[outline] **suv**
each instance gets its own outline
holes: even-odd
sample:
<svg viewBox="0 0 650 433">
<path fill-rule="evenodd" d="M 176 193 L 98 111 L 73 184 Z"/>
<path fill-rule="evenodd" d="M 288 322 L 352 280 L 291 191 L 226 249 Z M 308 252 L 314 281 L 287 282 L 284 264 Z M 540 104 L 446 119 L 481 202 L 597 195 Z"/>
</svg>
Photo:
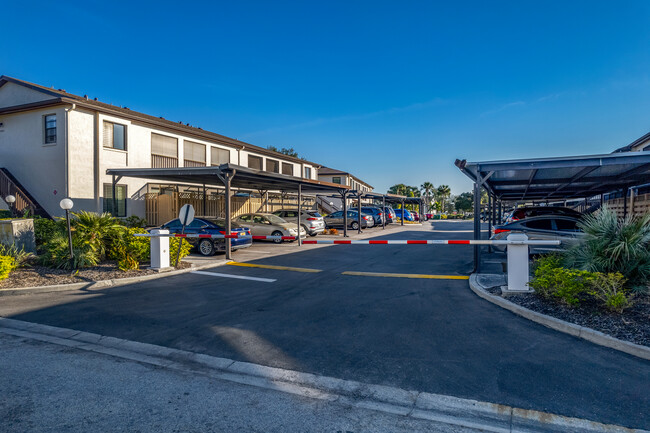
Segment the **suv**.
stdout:
<svg viewBox="0 0 650 433">
<path fill-rule="evenodd" d="M 300 217 L 301 217 L 301 226 L 311 237 L 321 233 L 325 230 L 325 223 L 322 216 L 317 211 L 311 210 L 302 210 Z M 273 212 L 273 214 L 280 217 L 288 222 L 297 224 L 297 219 L 298 213 L 297 209 L 284 209 Z"/>
<path fill-rule="evenodd" d="M 361 208 L 362 214 L 367 214 L 372 216 L 374 220 L 374 224 L 378 226 L 383 224 L 383 216 L 384 214 L 381 209 L 373 206 L 374 207 L 363 207 Z"/>
</svg>

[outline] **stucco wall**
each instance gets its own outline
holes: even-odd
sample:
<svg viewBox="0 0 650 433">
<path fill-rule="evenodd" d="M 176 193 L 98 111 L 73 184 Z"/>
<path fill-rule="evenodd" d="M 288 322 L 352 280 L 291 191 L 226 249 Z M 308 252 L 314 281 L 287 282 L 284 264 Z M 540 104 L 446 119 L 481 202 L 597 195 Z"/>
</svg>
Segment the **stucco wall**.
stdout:
<svg viewBox="0 0 650 433">
<path fill-rule="evenodd" d="M 0 89 L 0 107 L 6 107 L 31 103 L 50 99 L 54 99 L 54 96 L 48 95 L 44 93 L 36 91 L 26 87 L 9 82 L 6 82 Z"/>
<path fill-rule="evenodd" d="M 0 120 L 3 124 L 0 134 L 0 166 L 7 168 L 38 202 L 51 214 L 58 215 L 60 210 L 59 202 L 66 194 L 65 169 L 65 150 L 64 146 L 65 134 L 65 111 L 63 107 L 45 109 L 0 116 Z M 44 144 L 44 116 L 50 114 L 57 114 L 57 142 L 52 144 Z"/>
</svg>

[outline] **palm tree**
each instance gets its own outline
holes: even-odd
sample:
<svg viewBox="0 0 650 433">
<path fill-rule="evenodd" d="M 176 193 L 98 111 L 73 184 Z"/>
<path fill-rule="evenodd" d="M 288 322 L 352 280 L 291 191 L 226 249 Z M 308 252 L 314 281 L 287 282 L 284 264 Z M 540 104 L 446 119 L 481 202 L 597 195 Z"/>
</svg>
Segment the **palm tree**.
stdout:
<svg viewBox="0 0 650 433">
<path fill-rule="evenodd" d="M 422 195 L 425 199 L 427 210 L 430 208 L 432 199 L 433 199 L 435 187 L 434 186 L 431 182 L 426 181 L 420 186 L 422 193 Z"/>
<path fill-rule="evenodd" d="M 451 194 L 451 191 L 448 185 L 440 185 L 437 189 L 437 194 L 440 200 L 442 208 L 442 212 L 444 213 L 444 206 L 446 198 Z"/>
</svg>

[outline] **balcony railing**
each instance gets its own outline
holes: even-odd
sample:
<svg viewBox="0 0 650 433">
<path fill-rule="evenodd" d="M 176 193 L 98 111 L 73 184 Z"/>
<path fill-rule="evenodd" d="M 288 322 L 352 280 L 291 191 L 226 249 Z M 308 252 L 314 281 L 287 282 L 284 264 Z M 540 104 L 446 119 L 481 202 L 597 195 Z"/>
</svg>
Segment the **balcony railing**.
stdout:
<svg viewBox="0 0 650 433">
<path fill-rule="evenodd" d="M 203 162 L 195 161 L 191 160 L 184 160 L 184 166 L 187 167 L 205 167 L 207 163 Z"/>
<path fill-rule="evenodd" d="M 178 167 L 178 158 L 152 154 L 151 157 L 151 164 L 152 168 L 173 168 Z"/>
</svg>

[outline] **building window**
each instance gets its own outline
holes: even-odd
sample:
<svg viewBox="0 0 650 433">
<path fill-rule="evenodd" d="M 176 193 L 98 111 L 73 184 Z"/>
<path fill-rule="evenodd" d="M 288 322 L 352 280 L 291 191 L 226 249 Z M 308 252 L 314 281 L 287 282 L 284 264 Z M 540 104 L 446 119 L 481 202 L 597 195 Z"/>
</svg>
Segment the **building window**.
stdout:
<svg viewBox="0 0 650 433">
<path fill-rule="evenodd" d="M 151 164 L 152 168 L 169 168 L 178 167 L 178 139 L 171 137 L 158 134 L 152 132 L 151 139 L 151 155 L 152 153 Z"/>
<path fill-rule="evenodd" d="M 111 148 L 121 150 L 126 150 L 126 126 L 121 124 L 112 123 L 110 122 L 104 121 L 103 136 L 103 146 L 107 148 Z"/>
<path fill-rule="evenodd" d="M 248 158 L 248 167 L 252 169 L 262 170 L 263 160 L 263 158 L 255 156 L 249 155 Z"/>
<path fill-rule="evenodd" d="M 333 177 L 332 179 L 332 183 L 339 184 L 341 184 L 341 177 Z"/>
<path fill-rule="evenodd" d="M 284 163 L 283 161 L 282 166 L 282 174 L 287 175 L 293 176 L 294 172 L 294 168 L 293 164 L 289 163 Z"/>
<path fill-rule="evenodd" d="M 44 118 L 44 144 L 51 144 L 56 143 L 57 139 L 56 119 L 56 115 L 45 115 Z"/>
<path fill-rule="evenodd" d="M 226 164 L 230 163 L 230 151 L 226 149 L 222 149 L 217 147 L 211 147 L 211 166 L 217 166 L 222 164 Z"/>
<path fill-rule="evenodd" d="M 305 167 L 304 170 L 304 178 L 311 179 L 311 167 Z"/>
<path fill-rule="evenodd" d="M 113 193 L 112 184 L 106 183 L 104 186 L 103 212 L 107 212 L 116 217 L 126 217 L 126 205 L 127 189 L 126 185 L 116 185 L 115 189 L 117 198 L 116 203 L 116 208 L 118 209 L 113 210 Z"/>
<path fill-rule="evenodd" d="M 184 141 L 184 167 L 201 167 L 206 166 L 206 146 L 202 144 L 188 141 Z"/>
<path fill-rule="evenodd" d="M 279 173 L 279 161 L 270 159 L 267 158 L 266 163 L 266 171 L 274 173 Z"/>
</svg>

